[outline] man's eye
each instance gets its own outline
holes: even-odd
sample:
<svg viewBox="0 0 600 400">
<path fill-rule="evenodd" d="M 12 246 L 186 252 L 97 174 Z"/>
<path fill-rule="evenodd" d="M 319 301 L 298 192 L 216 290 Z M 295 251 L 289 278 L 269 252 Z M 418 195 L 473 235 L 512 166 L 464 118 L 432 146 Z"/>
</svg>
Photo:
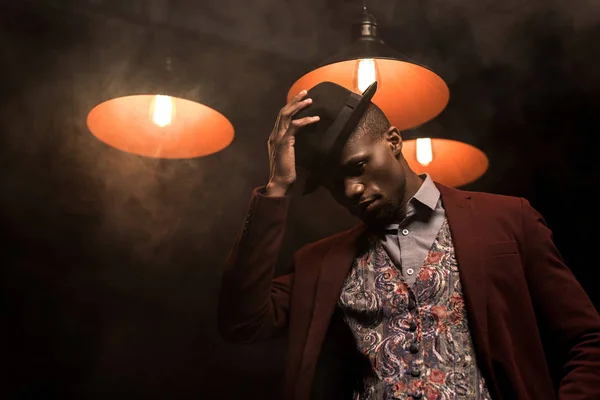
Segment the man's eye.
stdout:
<svg viewBox="0 0 600 400">
<path fill-rule="evenodd" d="M 352 167 L 348 169 L 348 175 L 351 176 L 357 176 L 362 174 L 365 168 L 366 164 L 366 162 L 362 161 L 355 163 Z"/>
</svg>

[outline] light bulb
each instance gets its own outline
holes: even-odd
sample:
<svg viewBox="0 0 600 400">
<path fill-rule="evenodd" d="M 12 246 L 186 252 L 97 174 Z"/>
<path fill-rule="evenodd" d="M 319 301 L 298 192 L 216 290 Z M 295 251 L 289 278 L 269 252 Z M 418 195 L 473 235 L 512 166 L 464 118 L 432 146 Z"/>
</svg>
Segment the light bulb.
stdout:
<svg viewBox="0 0 600 400">
<path fill-rule="evenodd" d="M 377 81 L 381 84 L 375 59 L 361 59 L 357 61 L 354 76 L 354 85 L 356 90 L 360 93 L 364 92 L 373 82 Z"/>
<path fill-rule="evenodd" d="M 162 95 L 156 95 L 152 103 L 151 108 L 151 113 L 153 122 L 161 128 L 171 124 L 175 111 L 175 106 L 173 100 L 170 96 Z"/>
<path fill-rule="evenodd" d="M 433 158 L 432 149 L 431 138 L 416 138 L 416 156 L 417 160 L 420 164 L 424 166 L 428 166 L 432 162 Z"/>
</svg>

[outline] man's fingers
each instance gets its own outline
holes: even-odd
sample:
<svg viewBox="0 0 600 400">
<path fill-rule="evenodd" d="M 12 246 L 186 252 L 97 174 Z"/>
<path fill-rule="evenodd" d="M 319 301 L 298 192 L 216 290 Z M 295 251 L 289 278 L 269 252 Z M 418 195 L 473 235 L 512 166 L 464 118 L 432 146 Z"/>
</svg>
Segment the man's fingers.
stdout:
<svg viewBox="0 0 600 400">
<path fill-rule="evenodd" d="M 306 96 L 307 92 L 306 90 L 302 90 L 302 91 L 292 98 L 280 111 L 280 115 L 290 115 L 288 112 L 289 109 L 300 102 L 303 97 Z"/>
<path fill-rule="evenodd" d="M 312 99 L 310 98 L 306 98 L 301 101 L 287 104 L 281 111 L 281 116 L 286 118 L 290 117 L 294 115 L 300 110 L 306 107 L 312 103 Z"/>
<path fill-rule="evenodd" d="M 320 117 L 316 116 L 308 116 L 310 117 L 305 117 L 300 119 L 292 120 L 290 123 L 290 129 L 286 132 L 285 136 L 292 135 L 296 132 L 298 128 L 314 123 L 320 120 Z"/>
<path fill-rule="evenodd" d="M 310 116 L 295 120 L 291 120 L 291 117 L 299 111 L 312 103 L 312 99 L 309 98 L 303 99 L 307 92 L 308 91 L 304 90 L 294 96 L 290 102 L 283 107 L 278 115 L 275 123 L 275 127 L 271 133 L 267 141 L 269 145 L 274 145 L 284 137 L 293 136 L 298 128 L 319 121 L 319 116 Z"/>
<path fill-rule="evenodd" d="M 284 114 L 284 113 L 288 115 L 287 110 L 295 105 L 301 101 L 307 93 L 307 90 L 303 90 L 296 95 L 281 109 L 280 114 Z"/>
<path fill-rule="evenodd" d="M 297 103 L 299 101 L 307 94 L 307 92 L 306 90 L 302 90 L 302 91 L 298 93 L 298 94 L 293 97 L 289 104 Z"/>
</svg>

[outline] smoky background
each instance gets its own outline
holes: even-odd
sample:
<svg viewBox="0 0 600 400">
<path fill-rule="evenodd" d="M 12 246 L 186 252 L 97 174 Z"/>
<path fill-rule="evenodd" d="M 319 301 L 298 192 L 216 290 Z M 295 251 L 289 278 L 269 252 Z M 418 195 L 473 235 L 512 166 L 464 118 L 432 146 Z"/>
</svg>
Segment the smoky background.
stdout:
<svg viewBox="0 0 600 400">
<path fill-rule="evenodd" d="M 350 42 L 350 24 L 359 16 L 363 2 L 340 0 L 294 2 L 267 0 L 189 1 L 32 0 L 0 3 L 0 222 L 3 234 L 1 277 L 2 358 L 5 398 L 29 399 L 162 398 L 274 398 L 281 384 L 284 338 L 247 347 L 225 343 L 216 335 L 216 300 L 224 259 L 243 223 L 251 190 L 268 180 L 267 138 L 289 87 L 298 77 Z M 450 85 L 451 100 L 447 109 L 431 123 L 436 128 L 458 132 L 488 154 L 491 168 L 480 180 L 464 188 L 525 197 L 545 216 L 561 252 L 597 306 L 600 292 L 593 278 L 593 237 L 600 218 L 592 211 L 600 178 L 595 143 L 600 83 L 600 5 L 592 1 L 404 1 L 378 0 L 365 3 L 379 21 L 381 35 L 388 45 L 437 71 Z M 179 82 L 191 97 L 220 111 L 234 124 L 236 135 L 233 144 L 218 154 L 190 160 L 157 160 L 120 152 L 98 141 L 85 127 L 85 116 L 100 101 L 148 86 L 153 52 L 170 55 Z M 290 255 L 302 245 L 352 226 L 357 222 L 322 192 L 293 200 L 277 273 L 285 273 Z M 147 47 L 148 26 L 161 27 L 161 47 Z"/>
</svg>

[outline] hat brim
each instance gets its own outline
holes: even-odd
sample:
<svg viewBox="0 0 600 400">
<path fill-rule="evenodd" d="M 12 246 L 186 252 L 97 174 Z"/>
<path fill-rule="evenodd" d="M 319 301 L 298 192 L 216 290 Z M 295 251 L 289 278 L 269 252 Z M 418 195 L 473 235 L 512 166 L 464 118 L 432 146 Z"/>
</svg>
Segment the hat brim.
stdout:
<svg viewBox="0 0 600 400">
<path fill-rule="evenodd" d="M 360 100 L 353 109 L 347 110 L 348 107 L 341 111 L 338 118 L 346 118 L 347 120 L 342 126 L 333 145 L 329 150 L 327 155 L 317 167 L 311 170 L 304 185 L 303 195 L 309 194 L 315 191 L 322 183 L 323 175 L 322 173 L 325 166 L 331 159 L 336 154 L 341 150 L 358 124 L 367 109 L 369 104 L 377 89 L 378 82 L 373 82 L 362 94 Z"/>
</svg>

